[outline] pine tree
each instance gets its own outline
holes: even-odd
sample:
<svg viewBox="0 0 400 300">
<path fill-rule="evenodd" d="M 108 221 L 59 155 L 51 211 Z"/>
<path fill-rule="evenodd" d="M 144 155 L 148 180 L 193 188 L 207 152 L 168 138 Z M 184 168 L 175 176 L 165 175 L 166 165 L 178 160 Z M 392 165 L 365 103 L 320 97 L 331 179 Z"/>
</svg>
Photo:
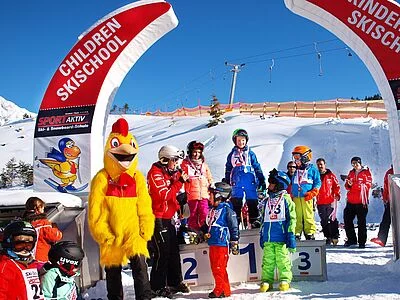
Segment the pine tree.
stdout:
<svg viewBox="0 0 400 300">
<path fill-rule="evenodd" d="M 33 166 L 29 164 L 22 161 L 20 161 L 18 165 L 18 175 L 20 183 L 24 185 L 25 186 L 29 186 L 33 184 Z"/>
<path fill-rule="evenodd" d="M 220 108 L 220 103 L 215 95 L 214 95 L 212 101 L 211 99 L 210 109 L 208 112 L 210 115 L 212 119 L 209 120 L 208 127 L 212 127 L 217 125 L 220 123 L 224 123 L 226 119 L 222 118 L 222 116 L 225 112 L 224 110 Z"/>
</svg>

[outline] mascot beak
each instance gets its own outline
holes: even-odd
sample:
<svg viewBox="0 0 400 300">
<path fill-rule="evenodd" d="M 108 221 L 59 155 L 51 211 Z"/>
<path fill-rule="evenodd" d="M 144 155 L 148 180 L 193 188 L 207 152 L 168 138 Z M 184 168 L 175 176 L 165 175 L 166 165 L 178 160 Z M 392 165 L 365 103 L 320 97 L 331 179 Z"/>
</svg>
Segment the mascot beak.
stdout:
<svg viewBox="0 0 400 300">
<path fill-rule="evenodd" d="M 112 160 L 116 162 L 121 168 L 126 170 L 130 167 L 138 152 L 138 149 L 137 149 L 132 146 L 128 144 L 123 144 L 115 148 L 109 149 L 108 154 L 108 156 L 112 158 Z"/>
</svg>

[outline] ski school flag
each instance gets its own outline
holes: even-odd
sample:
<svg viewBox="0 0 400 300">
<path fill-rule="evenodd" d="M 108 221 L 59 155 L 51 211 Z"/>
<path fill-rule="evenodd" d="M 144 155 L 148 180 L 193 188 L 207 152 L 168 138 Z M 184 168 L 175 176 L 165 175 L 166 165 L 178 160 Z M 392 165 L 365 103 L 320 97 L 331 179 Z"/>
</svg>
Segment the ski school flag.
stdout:
<svg viewBox="0 0 400 300">
<path fill-rule="evenodd" d="M 177 26 L 178 21 L 170 4 L 162 0 L 144 0 L 127 5 L 111 13 L 100 20 L 82 35 L 79 40 L 61 63 L 53 76 L 43 98 L 36 121 L 34 145 L 34 191 L 54 191 L 78 193 L 88 193 L 90 180 L 103 166 L 104 131 L 110 108 L 114 97 L 124 77 L 144 52 L 161 37 Z"/>
<path fill-rule="evenodd" d="M 400 4 L 392 0 L 285 0 L 285 4 L 290 10 L 319 24 L 337 36 L 344 42 L 362 59 L 376 82 L 384 101 L 388 116 L 392 158 L 396 174 L 400 172 L 400 66 Z"/>
</svg>

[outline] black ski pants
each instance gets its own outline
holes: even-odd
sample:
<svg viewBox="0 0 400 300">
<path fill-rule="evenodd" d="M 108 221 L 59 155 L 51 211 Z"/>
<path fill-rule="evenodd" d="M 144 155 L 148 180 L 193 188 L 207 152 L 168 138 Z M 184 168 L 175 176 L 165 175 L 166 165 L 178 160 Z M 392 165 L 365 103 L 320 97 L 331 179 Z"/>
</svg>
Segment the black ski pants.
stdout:
<svg viewBox="0 0 400 300">
<path fill-rule="evenodd" d="M 321 224 L 324 236 L 328 239 L 338 239 L 339 235 L 338 224 L 338 220 L 332 221 L 329 217 L 331 213 L 332 213 L 334 209 L 333 208 L 330 204 L 323 204 L 321 205 L 317 205 L 317 208 L 319 216 L 321 220 Z"/>
<path fill-rule="evenodd" d="M 171 219 L 163 219 L 157 218 L 155 221 L 155 227 L 154 234 L 152 238 L 152 245 L 154 257 L 150 277 L 150 283 L 153 291 L 157 291 L 168 286 L 178 286 L 183 281 L 182 274 L 178 240 L 175 227 L 171 222 Z"/>
<path fill-rule="evenodd" d="M 130 263 L 132 271 L 132 276 L 134 281 L 135 299 L 140 300 L 148 300 L 152 299 L 152 294 L 148 274 L 148 267 L 146 261 L 145 256 L 141 255 L 137 255 L 130 258 Z M 122 278 L 121 274 L 122 266 L 115 266 L 113 267 L 105 267 L 106 277 L 106 283 L 108 295 L 107 296 L 109 300 L 123 300 L 123 293 Z"/>
<path fill-rule="evenodd" d="M 357 216 L 358 232 L 358 245 L 365 245 L 367 238 L 366 217 L 368 213 L 368 206 L 361 204 L 355 204 L 347 203 L 344 212 L 344 218 L 345 230 L 347 237 L 349 243 L 353 244 L 357 244 L 357 238 L 354 227 L 353 221 Z"/>
<path fill-rule="evenodd" d="M 253 224 L 258 218 L 258 200 L 256 199 L 247 199 L 246 201 L 248 208 L 249 219 L 251 224 Z M 231 198 L 230 200 L 233 206 L 233 208 L 236 214 L 238 222 L 238 226 L 241 222 L 241 215 L 243 204 L 243 199 L 241 198 Z"/>
<path fill-rule="evenodd" d="M 390 207 L 390 203 L 385 203 L 384 206 L 384 212 L 381 223 L 380 224 L 378 235 L 378 238 L 386 245 L 387 240 L 390 227 L 391 223 Z"/>
</svg>

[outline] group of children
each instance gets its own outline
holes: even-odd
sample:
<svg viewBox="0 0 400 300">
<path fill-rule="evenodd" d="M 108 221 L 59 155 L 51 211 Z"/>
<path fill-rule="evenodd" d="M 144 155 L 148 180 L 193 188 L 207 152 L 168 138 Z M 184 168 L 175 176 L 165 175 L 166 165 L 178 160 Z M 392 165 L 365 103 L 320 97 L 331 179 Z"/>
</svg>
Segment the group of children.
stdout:
<svg viewBox="0 0 400 300">
<path fill-rule="evenodd" d="M 296 213 L 295 204 L 287 190 L 291 184 L 291 179 L 285 172 L 274 169 L 269 173 L 268 182 L 268 188 L 260 165 L 255 154 L 248 146 L 249 137 L 245 129 L 238 129 L 233 132 L 232 139 L 234 146 L 227 158 L 225 169 L 225 177 L 221 182 L 213 183 L 211 172 L 205 161 L 203 153 L 205 147 L 202 143 L 195 141 L 189 143 L 187 149 L 187 156 L 181 164 L 182 170 L 190 177 L 186 181 L 184 187 L 190 209 L 190 216 L 187 222 L 189 228 L 202 234 L 210 247 L 209 254 L 210 264 L 215 283 L 213 291 L 209 294 L 209 298 L 223 298 L 231 295 L 227 267 L 229 253 L 235 255 L 239 254 L 239 224 L 245 222 L 243 214 L 243 198 L 245 197 L 247 211 L 247 228 L 260 228 L 260 245 L 263 249 L 261 292 L 272 290 L 276 266 L 279 273 L 279 291 L 285 291 L 289 289 L 292 278 L 290 252 L 296 252 Z"/>
<path fill-rule="evenodd" d="M 68 241 L 61 241 L 62 233 L 54 223 L 50 223 L 45 213 L 45 202 L 36 197 L 30 197 L 26 203 L 23 218 L 12 221 L 4 228 L 0 254 L 0 299 L 21 300 L 42 299 L 63 299 L 68 300 L 81 299 L 75 279 L 84 256 L 83 249 L 74 242 Z"/>
</svg>

